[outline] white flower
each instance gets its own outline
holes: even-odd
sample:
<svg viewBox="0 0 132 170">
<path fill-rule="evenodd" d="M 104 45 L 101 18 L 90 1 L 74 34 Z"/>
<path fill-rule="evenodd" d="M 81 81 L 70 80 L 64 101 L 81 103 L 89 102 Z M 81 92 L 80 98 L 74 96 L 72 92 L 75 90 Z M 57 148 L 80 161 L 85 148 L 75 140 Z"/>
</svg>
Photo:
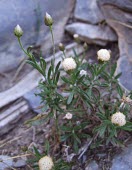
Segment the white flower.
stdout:
<svg viewBox="0 0 132 170">
<path fill-rule="evenodd" d="M 122 102 L 130 104 L 132 103 L 132 99 L 129 99 L 131 98 L 125 95 L 124 94 L 121 100 Z"/>
<path fill-rule="evenodd" d="M 39 165 L 39 169 L 42 170 L 51 170 L 52 169 L 54 165 L 52 160 L 51 157 L 48 156 L 44 156 L 44 157 L 40 159 L 38 163 Z"/>
<path fill-rule="evenodd" d="M 86 75 L 85 76 L 87 75 L 87 71 L 83 70 L 80 71 L 80 76 Z"/>
<path fill-rule="evenodd" d="M 16 35 L 19 39 L 23 34 L 23 31 L 21 27 L 18 25 L 17 25 L 14 30 L 15 37 Z"/>
<path fill-rule="evenodd" d="M 98 60 L 105 61 L 111 60 L 110 59 L 110 52 L 109 51 L 105 49 L 102 49 L 97 52 Z"/>
<path fill-rule="evenodd" d="M 53 20 L 51 16 L 46 12 L 46 14 L 44 20 L 46 26 L 52 26 L 53 24 Z"/>
<path fill-rule="evenodd" d="M 72 119 L 72 114 L 71 113 L 67 113 L 64 118 L 65 119 L 70 119 L 68 120 Z"/>
<path fill-rule="evenodd" d="M 75 69 L 77 65 L 75 61 L 72 57 L 68 57 L 70 58 L 66 58 L 62 61 L 62 65 L 65 71 L 74 70 Z"/>
<path fill-rule="evenodd" d="M 124 126 L 126 123 L 126 118 L 124 114 L 120 112 L 117 112 L 111 116 L 111 121 L 113 124 L 117 124 L 119 126 Z"/>
</svg>

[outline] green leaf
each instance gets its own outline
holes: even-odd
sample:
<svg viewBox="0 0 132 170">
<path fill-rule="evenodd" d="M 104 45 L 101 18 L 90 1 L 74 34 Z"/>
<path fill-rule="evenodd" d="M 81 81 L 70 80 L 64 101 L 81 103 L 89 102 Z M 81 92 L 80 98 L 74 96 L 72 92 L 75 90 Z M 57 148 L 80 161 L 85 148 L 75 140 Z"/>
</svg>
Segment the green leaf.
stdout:
<svg viewBox="0 0 132 170">
<path fill-rule="evenodd" d="M 97 116 L 102 120 L 106 120 L 106 118 L 105 114 L 101 113 L 97 113 Z"/>
<path fill-rule="evenodd" d="M 111 69 L 111 73 L 110 74 L 112 78 L 115 72 L 117 67 L 117 63 L 116 63 L 112 65 Z"/>
<path fill-rule="evenodd" d="M 120 73 L 116 75 L 115 78 L 116 79 L 117 79 L 123 74 L 121 73 Z"/>
<path fill-rule="evenodd" d="M 59 61 L 55 69 L 55 76 L 57 74 L 61 63 L 61 61 Z"/>
<path fill-rule="evenodd" d="M 60 128 L 61 130 L 66 132 L 71 131 L 72 131 L 72 128 L 68 126 L 61 126 Z"/>
<path fill-rule="evenodd" d="M 50 145 L 48 140 L 46 140 L 45 145 L 45 150 L 47 151 L 45 151 L 48 156 L 49 154 Z"/>
<path fill-rule="evenodd" d="M 122 99 L 123 93 L 123 91 L 120 85 L 118 83 L 117 88 L 118 94 L 119 94 Z"/>
<path fill-rule="evenodd" d="M 79 150 L 77 141 L 75 139 L 73 145 L 75 153 L 78 153 Z"/>
<path fill-rule="evenodd" d="M 106 64 L 102 65 L 102 67 L 97 71 L 97 75 L 99 75 L 103 70 L 104 72 L 104 70 L 106 66 Z"/>
<path fill-rule="evenodd" d="M 50 84 L 51 80 L 50 78 L 52 70 L 52 66 L 50 66 L 48 72 L 48 81 Z"/>
<path fill-rule="evenodd" d="M 66 83 L 71 84 L 71 81 L 66 78 L 67 77 L 62 76 L 61 79 Z"/>
<path fill-rule="evenodd" d="M 132 131 L 132 122 L 127 122 L 126 125 L 120 127 L 120 129 L 128 131 Z"/>
<path fill-rule="evenodd" d="M 33 146 L 35 154 L 35 155 L 37 158 L 41 158 L 41 155 L 38 150 L 35 146 Z"/>
<path fill-rule="evenodd" d="M 67 104 L 69 105 L 72 101 L 74 96 L 74 92 L 71 92 L 67 100 Z"/>
<path fill-rule="evenodd" d="M 46 71 L 46 62 L 42 57 L 40 59 L 40 63 L 41 67 L 44 72 Z"/>
<path fill-rule="evenodd" d="M 99 85 L 102 87 L 109 87 L 109 84 L 107 83 L 103 83 Z"/>
<path fill-rule="evenodd" d="M 71 137 L 71 134 L 66 134 L 62 136 L 61 137 L 61 142 L 67 141 L 68 138 Z"/>
</svg>

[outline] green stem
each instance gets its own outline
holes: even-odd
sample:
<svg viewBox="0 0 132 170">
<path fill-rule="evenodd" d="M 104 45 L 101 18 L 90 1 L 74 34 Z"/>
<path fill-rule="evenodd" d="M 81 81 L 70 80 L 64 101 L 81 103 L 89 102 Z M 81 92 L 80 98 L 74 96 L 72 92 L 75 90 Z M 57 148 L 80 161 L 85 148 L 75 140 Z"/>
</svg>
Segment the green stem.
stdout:
<svg viewBox="0 0 132 170">
<path fill-rule="evenodd" d="M 21 48 L 25 54 L 31 58 L 32 56 L 24 49 L 22 44 L 21 41 L 20 37 L 18 37 L 18 41 Z"/>
<path fill-rule="evenodd" d="M 55 48 L 54 37 L 53 33 L 52 26 L 48 27 L 50 28 L 50 30 L 52 38 L 53 51 L 54 63 L 55 61 Z"/>
<path fill-rule="evenodd" d="M 64 51 L 63 50 L 63 54 L 66 59 L 66 55 Z"/>
<path fill-rule="evenodd" d="M 58 136 L 59 142 L 60 140 L 60 132 L 59 128 L 58 117 L 57 112 L 56 110 L 55 117 L 55 121 L 56 131 Z"/>
<path fill-rule="evenodd" d="M 86 51 L 84 49 L 83 55 L 81 60 L 81 64 L 82 63 L 86 55 Z"/>
</svg>

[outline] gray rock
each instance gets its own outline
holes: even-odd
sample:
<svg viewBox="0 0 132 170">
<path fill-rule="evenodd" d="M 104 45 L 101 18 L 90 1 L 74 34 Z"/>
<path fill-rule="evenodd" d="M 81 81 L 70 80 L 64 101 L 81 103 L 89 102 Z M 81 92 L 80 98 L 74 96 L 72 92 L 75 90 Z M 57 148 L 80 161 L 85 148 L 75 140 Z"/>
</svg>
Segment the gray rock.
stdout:
<svg viewBox="0 0 132 170">
<path fill-rule="evenodd" d="M 120 53 L 120 58 L 123 58 L 118 60 L 118 67 L 117 72 L 121 71 L 122 72 L 122 76 L 120 79 L 120 83 L 124 86 L 129 90 L 132 90 L 132 23 L 132 1 L 130 0 L 124 0 L 126 1 L 120 0 L 103 0 L 99 1 L 99 6 L 100 4 L 103 13 L 108 24 L 114 29 L 118 36 L 118 42 Z"/>
<path fill-rule="evenodd" d="M 27 101 L 29 104 L 29 105 L 34 112 L 38 113 L 42 113 L 42 110 L 41 109 L 37 109 L 41 104 L 40 105 L 41 101 L 41 98 L 39 96 L 35 96 L 36 93 L 37 95 L 38 91 L 36 87 L 35 89 L 34 89 L 31 91 L 27 93 L 23 96 Z"/>
<path fill-rule="evenodd" d="M 74 15 L 75 18 L 81 20 L 92 24 L 96 24 L 104 20 L 104 16 L 103 16 L 101 11 L 98 6 L 97 1 L 98 0 L 77 0 L 76 3 Z"/>
<path fill-rule="evenodd" d="M 130 145 L 126 148 L 125 148 L 123 152 L 119 155 L 115 156 L 115 158 L 113 160 L 111 170 L 132 170 L 132 145 Z"/>
<path fill-rule="evenodd" d="M 90 162 L 89 165 L 84 169 L 87 170 L 99 170 L 98 164 L 94 161 Z"/>
<path fill-rule="evenodd" d="M 26 165 L 26 161 L 23 159 L 19 159 L 15 162 L 13 162 L 13 167 L 18 168 L 25 167 Z"/>
<path fill-rule="evenodd" d="M 11 167 L 13 165 L 13 161 L 11 157 L 4 155 L 0 155 L 0 170 L 5 170 L 5 168 Z M 1 162 L 2 161 L 4 162 Z"/>
<path fill-rule="evenodd" d="M 66 30 L 71 34 L 74 35 L 72 34 L 77 34 L 79 35 L 81 40 L 85 41 L 90 44 L 96 44 L 104 46 L 110 41 L 111 42 L 117 41 L 117 37 L 113 30 L 111 28 L 106 25 L 95 25 L 80 23 L 74 23 L 66 26 Z"/>
<path fill-rule="evenodd" d="M 124 56 L 121 56 L 121 58 L 119 58 L 116 72 L 117 74 L 121 72 L 122 72 L 122 74 L 119 80 L 120 80 L 120 82 L 123 88 L 127 90 L 132 90 L 132 64 L 129 60 L 128 57 Z"/>
<path fill-rule="evenodd" d="M 60 21 L 64 18 L 68 17 L 70 15 L 70 11 L 72 7 L 70 0 L 64 1 L 66 0 L 49 0 L 51 1 L 43 0 L 38 0 L 36 1 L 32 0 L 28 0 L 28 2 L 24 0 L 18 0 L 20 1 L 13 0 L 7 1 L 1 0 L 0 3 L 0 25 L 2 25 L 2 27 L 0 27 L 0 61 L 1 59 L 2 63 L 0 66 L 0 72 L 5 72 L 15 68 L 19 65 L 21 61 L 21 57 L 25 55 L 22 51 L 19 46 L 16 38 L 14 35 L 13 30 L 14 32 L 14 27 L 18 24 L 21 26 L 24 32 L 22 39 L 24 47 L 27 47 L 27 45 L 40 45 L 44 43 L 44 39 L 47 34 L 49 31 L 48 27 L 44 26 L 43 19 L 44 16 L 46 12 L 49 12 L 52 16 L 54 20 L 54 23 L 58 24 L 58 20 L 61 20 Z M 6 56 L 6 57 L 4 61 L 4 56 Z M 65 6 L 65 8 L 61 7 Z M 60 30 L 62 29 L 61 27 Z"/>
</svg>

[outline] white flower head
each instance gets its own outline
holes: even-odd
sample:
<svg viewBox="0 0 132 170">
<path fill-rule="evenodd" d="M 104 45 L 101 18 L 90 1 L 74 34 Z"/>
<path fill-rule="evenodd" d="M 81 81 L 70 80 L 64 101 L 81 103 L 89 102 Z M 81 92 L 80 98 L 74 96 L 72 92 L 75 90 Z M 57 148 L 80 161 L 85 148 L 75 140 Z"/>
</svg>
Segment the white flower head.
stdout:
<svg viewBox="0 0 132 170">
<path fill-rule="evenodd" d="M 66 58 L 62 61 L 62 65 L 65 71 L 74 70 L 77 66 L 76 62 L 75 61 L 72 57 L 68 57 L 70 58 Z"/>
<path fill-rule="evenodd" d="M 121 100 L 122 102 L 130 104 L 132 103 L 132 99 L 128 96 L 124 95 L 123 96 Z"/>
<path fill-rule="evenodd" d="M 18 25 L 17 25 L 14 30 L 15 37 L 16 35 L 19 39 L 23 34 L 23 31 L 21 27 Z"/>
<path fill-rule="evenodd" d="M 105 49 L 101 49 L 97 52 L 98 60 L 105 61 L 109 61 L 110 59 L 110 54 L 109 50 Z"/>
<path fill-rule="evenodd" d="M 68 119 L 68 120 L 72 119 L 73 114 L 72 116 L 72 114 L 68 112 L 65 116 L 64 119 Z"/>
<path fill-rule="evenodd" d="M 51 157 L 47 156 L 44 156 L 44 157 L 40 159 L 38 163 L 39 165 L 39 169 L 42 170 L 51 170 L 52 169 L 54 165 Z"/>
<path fill-rule="evenodd" d="M 87 71 L 83 70 L 80 71 L 80 76 L 86 75 L 85 76 L 87 75 Z"/>
<path fill-rule="evenodd" d="M 113 124 L 117 124 L 119 126 L 124 126 L 126 123 L 126 118 L 124 114 L 120 112 L 117 112 L 111 116 L 111 121 Z"/>
</svg>

